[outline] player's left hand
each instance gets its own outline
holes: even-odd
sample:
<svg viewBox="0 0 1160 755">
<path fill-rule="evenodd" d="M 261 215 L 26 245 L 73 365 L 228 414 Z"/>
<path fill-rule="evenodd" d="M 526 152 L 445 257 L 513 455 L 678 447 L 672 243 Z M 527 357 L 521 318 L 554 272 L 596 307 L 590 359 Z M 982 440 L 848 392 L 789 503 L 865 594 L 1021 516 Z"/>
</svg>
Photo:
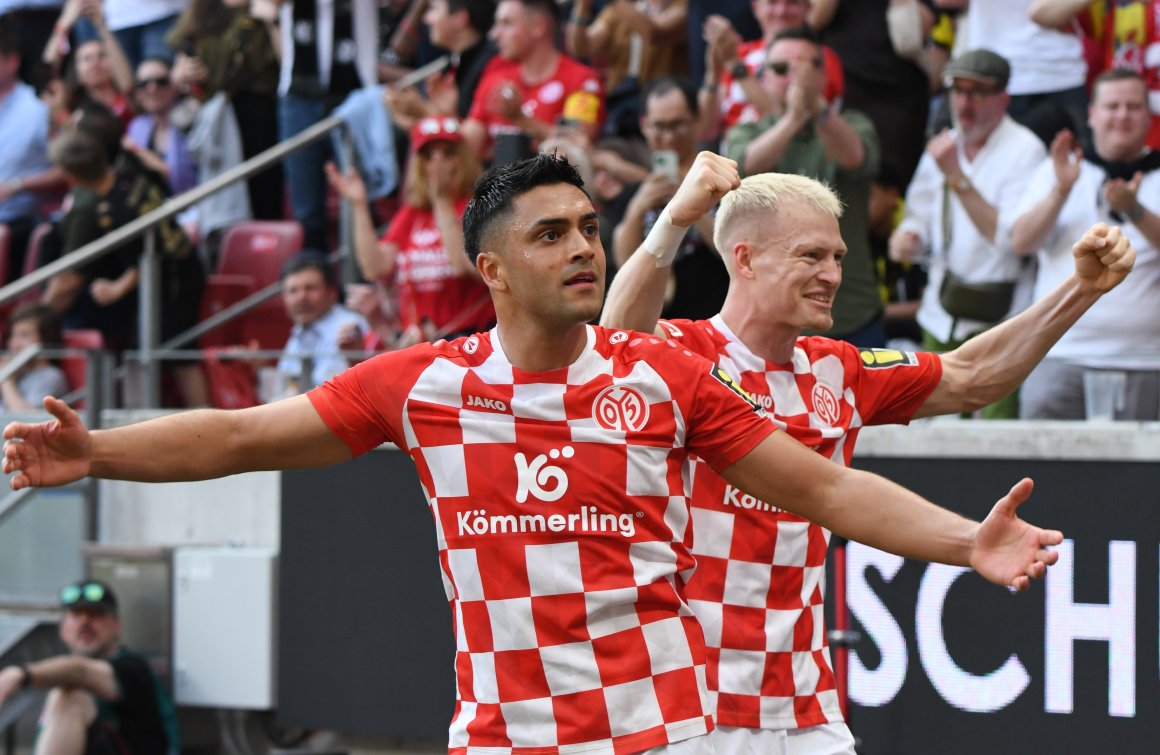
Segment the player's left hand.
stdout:
<svg viewBox="0 0 1160 755">
<path fill-rule="evenodd" d="M 1056 562 L 1059 553 L 1046 548 L 1061 543 L 1064 535 L 1057 530 L 1045 530 L 1027 523 L 1017 517 L 1016 510 L 1031 494 L 1033 487 L 1032 479 L 1024 478 L 1014 486 L 1008 494 L 997 502 L 991 512 L 976 530 L 969 565 L 989 581 L 1021 591 L 1026 590 L 1033 579 L 1043 578 L 1049 565 Z"/>
<path fill-rule="evenodd" d="M 1136 256 L 1129 240 L 1118 226 L 1108 226 L 1103 223 L 1096 223 L 1073 246 L 1073 255 L 1077 276 L 1103 294 L 1119 285 L 1133 268 Z"/>
</svg>

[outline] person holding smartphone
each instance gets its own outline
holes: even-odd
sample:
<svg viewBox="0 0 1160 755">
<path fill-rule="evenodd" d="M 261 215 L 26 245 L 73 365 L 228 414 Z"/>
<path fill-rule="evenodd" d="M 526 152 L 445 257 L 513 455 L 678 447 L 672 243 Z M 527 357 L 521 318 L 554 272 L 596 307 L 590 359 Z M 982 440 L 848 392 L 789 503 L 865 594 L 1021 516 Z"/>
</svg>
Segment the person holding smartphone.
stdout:
<svg viewBox="0 0 1160 755">
<path fill-rule="evenodd" d="M 663 207 L 671 198 L 696 157 L 698 110 L 696 87 L 687 77 L 661 77 L 648 86 L 644 98 L 644 114 L 640 123 L 651 154 L 651 173 L 640 183 L 627 186 L 624 193 L 629 198 L 622 220 L 613 232 L 613 255 L 618 266 L 625 264 L 657 220 Z M 713 244 L 713 217 L 705 216 L 694 224 L 673 261 L 664 311 L 666 317 L 705 318 L 719 310 L 728 288 L 728 276 Z"/>
</svg>

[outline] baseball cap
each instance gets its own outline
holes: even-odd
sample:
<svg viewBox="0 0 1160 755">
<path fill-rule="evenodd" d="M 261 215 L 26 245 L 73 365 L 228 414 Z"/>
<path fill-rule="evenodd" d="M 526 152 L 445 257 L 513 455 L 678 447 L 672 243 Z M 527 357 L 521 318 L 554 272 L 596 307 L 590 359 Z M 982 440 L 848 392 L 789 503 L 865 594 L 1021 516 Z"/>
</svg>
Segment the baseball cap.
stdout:
<svg viewBox="0 0 1160 755">
<path fill-rule="evenodd" d="M 455 143 L 462 140 L 462 136 L 459 122 L 456 118 L 448 117 L 426 117 L 416 122 L 411 131 L 411 144 L 413 152 L 417 152 L 430 143 L 436 141 L 445 141 Z"/>
<path fill-rule="evenodd" d="M 86 580 L 65 586 L 60 590 L 60 600 L 62 608 L 70 610 L 75 609 L 99 609 L 116 613 L 118 604 L 116 597 L 112 590 L 106 583 L 96 580 Z"/>
<path fill-rule="evenodd" d="M 968 79 L 991 85 L 1001 91 L 1006 89 L 1010 74 L 1010 65 L 1006 59 L 990 50 L 976 49 L 964 53 L 948 62 L 943 69 L 944 82 L 948 85 L 956 78 Z"/>
</svg>

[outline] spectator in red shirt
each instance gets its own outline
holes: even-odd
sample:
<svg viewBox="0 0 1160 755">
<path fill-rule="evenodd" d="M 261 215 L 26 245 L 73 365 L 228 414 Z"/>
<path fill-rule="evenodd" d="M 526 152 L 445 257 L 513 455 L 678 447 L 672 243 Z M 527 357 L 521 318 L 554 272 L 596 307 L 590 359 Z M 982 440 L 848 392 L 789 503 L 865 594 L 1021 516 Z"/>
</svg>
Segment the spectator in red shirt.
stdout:
<svg viewBox="0 0 1160 755">
<path fill-rule="evenodd" d="M 378 281 L 394 280 L 400 297 L 400 321 L 406 330 L 421 329 L 427 340 L 461 335 L 487 329 L 496 319 L 490 297 L 465 253 L 460 220 L 481 170 L 478 159 L 464 140 L 458 120 L 450 117 L 430 117 L 420 120 L 411 131 L 412 154 L 403 191 L 405 202 L 380 239 L 376 240 L 365 189 L 356 171 L 341 175 L 331 163 L 326 170 L 333 189 L 351 202 L 354 209 L 354 245 L 360 266 L 367 279 Z"/>
<path fill-rule="evenodd" d="M 604 115 L 604 95 L 602 82 L 595 70 L 560 52 L 556 45 L 556 34 L 559 23 L 558 8 L 554 0 L 502 0 L 497 6 L 495 22 L 491 34 L 499 50 L 499 56 L 491 61 L 485 70 L 463 129 L 464 136 L 475 153 L 490 158 L 496 137 L 501 135 L 523 133 L 536 143 L 546 138 L 557 119 L 565 119 L 579 127 L 594 141 L 598 134 Z"/>
</svg>

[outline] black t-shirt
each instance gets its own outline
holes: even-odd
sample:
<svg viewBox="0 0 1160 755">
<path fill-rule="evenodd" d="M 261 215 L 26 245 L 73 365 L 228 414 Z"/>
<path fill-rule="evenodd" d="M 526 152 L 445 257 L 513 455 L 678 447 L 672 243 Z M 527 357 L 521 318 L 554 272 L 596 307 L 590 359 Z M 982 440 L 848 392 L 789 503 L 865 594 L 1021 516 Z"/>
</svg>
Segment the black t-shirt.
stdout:
<svg viewBox="0 0 1160 755">
<path fill-rule="evenodd" d="M 161 179 L 145 169 L 130 155 L 122 155 L 114 166 L 114 184 L 104 195 L 79 187 L 73 191 L 73 206 L 60 222 L 60 254 L 70 253 L 157 208 L 167 199 L 167 192 Z M 137 265 L 144 248 L 144 237 L 139 237 L 77 270 L 86 282 L 64 319 L 64 326 L 74 328 L 95 328 L 101 331 L 108 349 L 130 348 L 136 342 L 138 292 L 133 290 L 112 304 L 100 306 L 91 297 L 88 284 L 99 278 L 113 280 Z M 156 251 L 161 259 L 162 332 L 164 336 L 174 335 L 181 326 L 188 327 L 195 323 L 204 284 L 204 270 L 194 248 L 177 223 L 172 218 L 157 226 L 155 234 Z"/>
<path fill-rule="evenodd" d="M 927 95 L 929 85 L 926 74 L 913 62 L 897 55 L 890 40 L 886 14 L 891 0 L 859 0 L 840 3 L 829 25 L 821 31 L 822 42 L 837 53 L 843 65 L 847 91 L 897 92 L 902 91 Z M 922 4 L 930 6 L 930 0 L 919 0 Z"/>
<path fill-rule="evenodd" d="M 97 723 L 107 725 L 116 730 L 130 755 L 163 755 L 176 749 L 177 742 L 171 743 L 166 718 L 172 726 L 172 706 L 164 696 L 146 657 L 123 649 L 110 659 L 121 696 L 116 702 L 99 701 Z"/>
<path fill-rule="evenodd" d="M 464 51 L 460 56 L 454 71 L 454 80 L 458 91 L 457 114 L 460 119 L 466 119 L 484 70 L 489 62 L 497 53 L 495 46 L 485 38 L 474 46 Z"/>
</svg>

